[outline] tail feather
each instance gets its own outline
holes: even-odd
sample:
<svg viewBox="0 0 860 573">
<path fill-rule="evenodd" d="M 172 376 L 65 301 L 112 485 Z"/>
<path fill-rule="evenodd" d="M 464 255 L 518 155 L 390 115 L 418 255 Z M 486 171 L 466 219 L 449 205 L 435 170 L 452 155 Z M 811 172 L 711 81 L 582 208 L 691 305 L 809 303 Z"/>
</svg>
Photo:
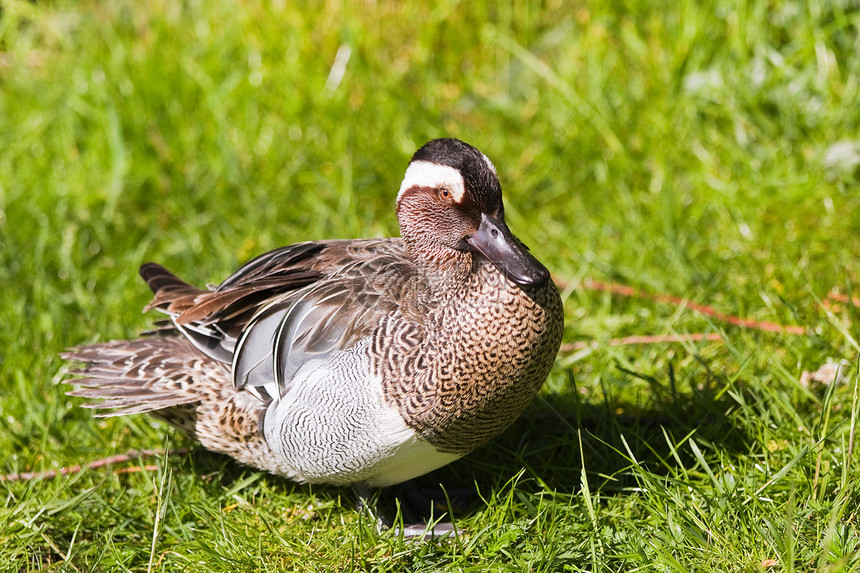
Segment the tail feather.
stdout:
<svg viewBox="0 0 860 573">
<path fill-rule="evenodd" d="M 157 335 L 141 339 L 116 341 L 74 348 L 62 354 L 62 358 L 84 364 L 68 371 L 75 377 L 65 381 L 75 387 L 67 394 L 96 401 L 84 403 L 83 407 L 99 410 L 96 416 L 105 417 L 147 413 L 172 425 L 198 440 L 209 450 L 228 454 L 240 462 L 272 471 L 283 471 L 265 441 L 261 427 L 267 404 L 254 395 L 234 387 L 228 365 L 204 354 L 183 336 Z"/>
<path fill-rule="evenodd" d="M 201 380 L 229 380 L 229 373 L 224 365 L 203 358 L 190 342 L 181 337 L 157 336 L 150 338 L 110 342 L 74 348 L 62 354 L 63 359 L 85 363 L 80 367 L 72 369 L 69 373 L 78 377 L 67 380 L 74 388 L 67 395 L 103 401 L 85 404 L 85 407 L 111 411 L 99 413 L 100 416 L 113 416 L 156 411 L 199 402 L 204 389 L 199 387 Z"/>
<path fill-rule="evenodd" d="M 140 274 L 155 295 L 152 301 L 145 307 L 145 311 L 153 309 L 158 309 L 171 315 L 178 315 L 195 306 L 197 298 L 210 292 L 191 285 L 179 278 L 164 267 L 155 263 L 146 263 L 140 267 Z"/>
<path fill-rule="evenodd" d="M 196 404 L 196 402 L 189 403 L 178 401 L 173 405 L 165 408 L 161 404 L 157 404 L 150 402 L 142 403 L 138 403 L 125 399 L 105 399 L 99 402 L 93 402 L 81 404 L 82 408 L 102 410 L 92 415 L 98 418 L 108 418 L 136 414 L 156 414 L 158 418 L 166 419 L 166 416 L 158 416 L 159 413 L 174 410 L 180 405 L 187 404 Z M 167 420 L 183 429 L 190 425 L 183 422 L 182 424 L 172 422 L 173 418 Z M 81 396 L 78 394 L 68 393 L 71 396 Z M 189 427 L 193 428 L 193 422 Z"/>
<path fill-rule="evenodd" d="M 146 263 L 140 267 L 140 274 L 154 294 L 152 301 L 144 308 L 144 312 L 154 309 L 159 310 L 171 316 L 172 321 L 179 325 L 189 325 L 195 322 L 207 323 L 208 319 L 228 309 L 233 305 L 253 295 L 270 284 L 246 286 L 223 291 L 213 291 L 201 289 L 185 282 L 161 265 L 154 263 Z M 238 314 L 249 310 L 242 306 Z M 305 278 L 303 273 L 298 279 Z"/>
<path fill-rule="evenodd" d="M 197 289 L 191 285 L 180 279 L 174 274 L 161 265 L 149 262 L 142 265 L 139 271 L 142 278 L 154 293 L 164 289 L 173 290 L 178 290 Z"/>
</svg>

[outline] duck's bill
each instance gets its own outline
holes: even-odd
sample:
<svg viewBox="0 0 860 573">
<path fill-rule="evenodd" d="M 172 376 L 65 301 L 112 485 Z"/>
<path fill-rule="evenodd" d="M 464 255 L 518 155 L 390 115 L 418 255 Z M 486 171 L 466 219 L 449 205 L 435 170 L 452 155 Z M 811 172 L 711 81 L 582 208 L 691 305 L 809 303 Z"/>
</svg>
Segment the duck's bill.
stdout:
<svg viewBox="0 0 860 573">
<path fill-rule="evenodd" d="M 506 225 L 502 216 L 492 217 L 484 213 L 477 232 L 466 239 L 467 243 L 489 261 L 510 280 L 521 286 L 539 286 L 549 281 L 550 273 L 527 249 L 521 242 L 515 238 Z"/>
</svg>

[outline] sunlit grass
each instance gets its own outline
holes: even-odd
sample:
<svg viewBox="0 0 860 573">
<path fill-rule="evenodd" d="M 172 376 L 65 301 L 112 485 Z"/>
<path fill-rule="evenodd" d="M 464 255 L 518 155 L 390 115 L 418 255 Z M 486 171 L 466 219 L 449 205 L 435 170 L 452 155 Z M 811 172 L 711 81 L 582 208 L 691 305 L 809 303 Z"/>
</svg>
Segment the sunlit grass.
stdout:
<svg viewBox="0 0 860 573">
<path fill-rule="evenodd" d="M 556 275 L 565 281 L 566 342 L 598 343 L 560 356 L 543 392 L 513 429 L 480 451 L 421 480 L 471 492 L 456 522 L 465 535 L 456 541 L 413 543 L 376 528 L 355 509 L 352 491 L 294 485 L 204 452 L 144 461 L 157 469 L 119 473 L 103 468 L 53 480 L 0 483 L 0 566 L 1 570 L 304 571 L 853 571 L 860 565 L 860 472 L 857 308 L 851 303 L 860 257 L 860 50 L 860 11 L 848 3 L 501 3 L 423 3 L 42 2 L 0 0 L 0 473 L 52 470 L 131 450 L 188 447 L 188 440 L 144 417 L 96 420 L 56 384 L 59 350 L 75 344 L 135 335 L 152 322 L 140 312 L 150 294 L 136 274 L 140 263 L 155 259 L 198 285 L 218 281 L 254 254 L 302 239 L 396 235 L 393 201 L 408 158 L 428 138 L 461 137 L 485 151 L 500 170 L 509 224 Z M 804 335 L 736 327 L 680 305 L 586 289 L 586 277 L 709 305 L 722 314 L 804 328 Z M 721 340 L 613 347 L 611 341 L 627 335 L 720 334 Z M 828 361 L 847 360 L 842 383 L 801 383 Z"/>
</svg>

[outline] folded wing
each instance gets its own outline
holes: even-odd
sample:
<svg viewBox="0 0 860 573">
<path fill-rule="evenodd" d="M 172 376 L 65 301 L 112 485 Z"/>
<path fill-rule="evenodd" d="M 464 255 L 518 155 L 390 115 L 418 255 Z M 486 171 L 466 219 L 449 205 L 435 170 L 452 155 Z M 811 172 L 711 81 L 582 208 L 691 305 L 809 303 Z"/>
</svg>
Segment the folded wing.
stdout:
<svg viewBox="0 0 860 573">
<path fill-rule="evenodd" d="M 403 254 L 403 246 L 397 239 L 362 241 L 336 241 L 325 243 L 301 243 L 269 252 L 249 262 L 213 290 L 198 289 L 182 281 L 161 266 L 150 263 L 142 267 L 141 274 L 156 294 L 148 308 L 155 308 L 169 315 L 174 327 L 206 355 L 231 365 L 235 387 L 248 389 L 264 400 L 281 397 L 289 388 L 292 378 L 299 369 L 317 362 L 322 366 L 337 353 L 350 348 L 363 338 L 370 336 L 383 320 L 398 315 L 423 325 L 424 316 L 419 297 L 400 297 L 404 290 L 420 288 L 421 277 Z M 408 309 L 396 301 L 411 300 Z"/>
</svg>

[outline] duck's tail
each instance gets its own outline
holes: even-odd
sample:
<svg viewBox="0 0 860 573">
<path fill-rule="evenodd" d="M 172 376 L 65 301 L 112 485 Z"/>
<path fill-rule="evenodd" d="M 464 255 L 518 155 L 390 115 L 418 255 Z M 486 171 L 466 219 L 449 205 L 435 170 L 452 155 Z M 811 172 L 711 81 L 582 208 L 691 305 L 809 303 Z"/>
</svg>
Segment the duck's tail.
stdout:
<svg viewBox="0 0 860 573">
<path fill-rule="evenodd" d="M 261 459 L 271 455 L 263 437 L 262 420 L 267 404 L 248 392 L 237 390 L 233 385 L 228 365 L 206 356 L 181 336 L 157 335 L 140 339 L 115 341 L 73 348 L 61 354 L 62 358 L 84 364 L 69 370 L 74 377 L 65 382 L 75 387 L 68 395 L 101 401 L 85 403 L 84 407 L 101 410 L 96 416 L 105 417 L 142 413 L 148 413 L 177 427 L 200 442 L 207 449 L 227 454 L 244 463 L 262 468 Z"/>
<path fill-rule="evenodd" d="M 62 359 L 85 364 L 70 370 L 70 374 L 80 376 L 66 381 L 77 388 L 67 394 L 72 396 L 103 400 L 98 402 L 84 404 L 83 407 L 104 410 L 95 415 L 103 417 L 152 412 L 168 408 L 196 403 L 201 400 L 198 390 L 200 379 L 225 374 L 226 368 L 216 362 L 208 364 L 200 359 L 200 353 L 184 339 L 173 336 L 156 336 L 148 338 L 115 341 L 72 348 L 61 354 Z"/>
</svg>

